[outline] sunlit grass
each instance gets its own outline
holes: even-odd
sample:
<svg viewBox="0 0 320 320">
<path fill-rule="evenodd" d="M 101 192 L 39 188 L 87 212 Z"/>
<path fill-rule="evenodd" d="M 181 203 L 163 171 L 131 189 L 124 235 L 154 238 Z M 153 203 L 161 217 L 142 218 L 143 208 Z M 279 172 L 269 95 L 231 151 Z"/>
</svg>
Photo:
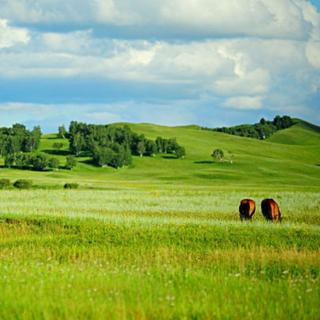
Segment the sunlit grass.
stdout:
<svg viewBox="0 0 320 320">
<path fill-rule="evenodd" d="M 187 157 L 181 160 L 165 159 L 159 155 L 153 158 L 134 157 L 133 167 L 117 170 L 110 168 L 98 168 L 83 162 L 87 158 L 80 158 L 77 168 L 70 171 L 62 169 L 51 172 L 37 172 L 1 168 L 0 177 L 13 181 L 20 178 L 32 179 L 35 185 L 34 190 L 0 190 L 0 319 L 214 319 L 318 319 L 320 295 L 320 138 L 310 128 L 302 126 L 293 127 L 278 134 L 268 141 L 260 141 L 190 128 L 173 128 L 142 124 L 131 125 L 132 129 L 153 139 L 158 136 L 175 137 L 187 149 Z M 282 223 L 267 223 L 260 212 L 261 199 L 272 197 L 279 203 L 283 218 Z M 252 222 L 239 221 L 238 207 L 240 200 L 248 197 L 256 201 L 257 209 Z M 63 142 L 67 154 L 67 140 L 58 140 L 55 135 L 47 135 L 42 141 L 40 149 L 44 152 L 50 151 L 54 142 Z M 210 155 L 214 148 L 223 148 L 227 157 L 233 157 L 234 162 L 212 162 Z M 62 190 L 65 182 L 80 183 L 80 190 Z M 63 166 L 65 155 L 57 155 Z"/>
<path fill-rule="evenodd" d="M 247 194 L 240 192 L 218 192 L 209 188 L 193 189 L 175 190 L 123 191 L 58 190 L 0 191 L 1 211 L 0 223 L 0 319 L 77 319 L 81 318 L 102 319 L 149 319 L 192 318 L 211 319 L 240 318 L 255 319 L 259 318 L 280 319 L 297 318 L 316 319 L 318 314 L 320 263 L 319 194 L 311 192 L 275 192 L 285 218 L 284 223 L 268 223 L 263 220 L 259 209 L 253 222 L 243 223 L 239 221 L 237 210 L 239 199 Z M 252 192 L 256 200 L 268 195 L 266 191 Z"/>
</svg>

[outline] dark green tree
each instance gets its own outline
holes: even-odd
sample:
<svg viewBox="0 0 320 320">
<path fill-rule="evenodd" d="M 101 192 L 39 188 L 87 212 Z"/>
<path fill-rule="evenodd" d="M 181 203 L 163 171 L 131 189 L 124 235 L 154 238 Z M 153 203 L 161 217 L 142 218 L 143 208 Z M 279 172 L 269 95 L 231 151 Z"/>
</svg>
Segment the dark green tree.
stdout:
<svg viewBox="0 0 320 320">
<path fill-rule="evenodd" d="M 177 146 L 175 152 L 177 158 L 182 158 L 186 155 L 185 148 L 181 146 Z"/>
<path fill-rule="evenodd" d="M 18 153 L 15 157 L 15 163 L 16 167 L 22 169 L 27 168 L 31 165 L 30 160 L 30 154 L 24 153 Z"/>
<path fill-rule="evenodd" d="M 63 139 L 65 139 L 67 135 L 67 131 L 64 125 L 60 125 L 62 126 L 59 126 L 58 131 L 58 138 Z"/>
<path fill-rule="evenodd" d="M 14 165 L 15 161 L 15 155 L 13 154 L 7 154 L 5 157 L 4 162 L 4 166 L 8 168 L 10 168 Z"/>
<path fill-rule="evenodd" d="M 93 157 L 93 161 L 96 165 L 101 166 L 105 166 L 110 165 L 110 164 L 115 156 L 115 153 L 111 148 L 97 147 L 95 150 Z"/>
<path fill-rule="evenodd" d="M 66 157 L 66 166 L 65 164 L 66 169 L 72 170 L 70 169 L 74 168 L 77 164 L 77 162 L 75 157 L 71 155 L 70 155 Z"/>
<path fill-rule="evenodd" d="M 157 146 L 155 142 L 151 140 L 146 140 L 145 147 L 145 154 L 148 156 L 154 156 L 157 152 Z"/>
<path fill-rule="evenodd" d="M 55 169 L 59 168 L 60 163 L 58 159 L 53 157 L 49 159 L 48 162 L 48 167 L 51 169 Z"/>
<path fill-rule="evenodd" d="M 48 166 L 48 162 L 49 160 L 47 155 L 43 154 L 35 154 L 31 156 L 30 163 L 34 170 L 41 171 L 45 170 Z"/>
<path fill-rule="evenodd" d="M 212 154 L 211 156 L 216 159 L 220 161 L 224 158 L 224 154 L 222 150 L 220 149 L 215 149 Z"/>
<path fill-rule="evenodd" d="M 144 143 L 144 141 L 140 141 L 139 143 L 138 141 L 137 147 L 137 151 L 141 158 L 143 156 L 146 151 L 145 141 Z"/>
</svg>

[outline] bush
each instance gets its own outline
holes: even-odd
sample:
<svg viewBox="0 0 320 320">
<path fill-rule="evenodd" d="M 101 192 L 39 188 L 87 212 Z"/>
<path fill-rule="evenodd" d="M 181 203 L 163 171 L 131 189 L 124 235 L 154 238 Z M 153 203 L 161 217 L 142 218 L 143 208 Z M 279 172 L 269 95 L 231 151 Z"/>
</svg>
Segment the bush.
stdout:
<svg viewBox="0 0 320 320">
<path fill-rule="evenodd" d="M 10 180 L 8 179 L 0 179 L 0 189 L 2 189 L 9 188 L 10 186 Z"/>
<path fill-rule="evenodd" d="M 77 162 L 74 156 L 70 155 L 71 156 L 67 156 L 66 159 L 66 166 L 65 164 L 66 169 L 69 169 L 70 170 L 77 165 Z"/>
<path fill-rule="evenodd" d="M 30 189 L 32 186 L 32 181 L 30 180 L 20 179 L 16 181 L 15 181 L 13 185 L 15 188 L 22 189 Z"/>
<path fill-rule="evenodd" d="M 224 154 L 222 150 L 220 149 L 215 149 L 212 154 L 211 156 L 216 159 L 220 161 L 224 158 Z"/>
<path fill-rule="evenodd" d="M 49 160 L 47 155 L 43 154 L 33 154 L 31 158 L 31 164 L 34 170 L 40 171 L 44 171 L 47 168 L 48 164 L 48 160 Z"/>
<path fill-rule="evenodd" d="M 67 183 L 64 185 L 64 189 L 76 189 L 80 186 L 76 183 Z"/>
<path fill-rule="evenodd" d="M 56 169 L 59 168 L 60 163 L 58 159 L 56 158 L 50 158 L 48 161 L 48 167 L 52 169 Z"/>
</svg>

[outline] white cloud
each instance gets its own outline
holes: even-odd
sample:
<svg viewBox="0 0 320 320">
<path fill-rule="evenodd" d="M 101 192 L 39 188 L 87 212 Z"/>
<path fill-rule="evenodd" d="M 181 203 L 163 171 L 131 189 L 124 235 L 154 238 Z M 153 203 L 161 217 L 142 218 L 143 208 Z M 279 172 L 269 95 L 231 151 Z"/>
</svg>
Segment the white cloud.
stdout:
<svg viewBox="0 0 320 320">
<path fill-rule="evenodd" d="M 26 48 L 0 53 L 0 73 L 4 76 L 13 78 L 26 77 L 99 77 L 114 80 L 132 81 L 158 85 L 164 84 L 183 85 L 196 96 L 209 95 L 223 98 L 255 96 L 268 96 L 275 84 L 281 85 L 282 77 L 287 77 L 290 73 L 291 81 L 295 81 L 303 87 L 318 87 L 320 77 L 315 68 L 319 66 L 318 49 L 315 42 L 306 43 L 286 40 L 238 39 L 209 40 L 185 43 L 170 43 L 163 41 L 153 42 L 149 41 L 100 39 L 94 38 L 90 30 L 62 34 L 52 33 L 36 34 Z M 242 108 L 246 107 L 250 108 L 258 106 L 257 99 L 255 103 L 242 103 Z M 238 104 L 228 100 L 225 105 L 237 108 Z"/>
<path fill-rule="evenodd" d="M 308 59 L 308 60 L 313 67 L 320 69 L 320 41 L 314 42 L 316 41 L 311 41 L 307 44 L 306 49 L 306 55 Z"/>
<path fill-rule="evenodd" d="M 320 85 L 320 41 L 320 16 L 316 9 L 309 2 L 300 0 L 188 0 L 188 4 L 182 0 L 149 1 L 145 0 L 98 0 L 88 1 L 72 0 L 68 1 L 56 0 L 0 0 L 1 14 L 6 18 L 11 18 L 15 22 L 69 24 L 78 25 L 92 23 L 92 29 L 72 32 L 31 32 L 24 28 L 13 27 L 4 20 L 0 20 L 0 48 L 7 48 L 0 51 L 0 73 L 2 77 L 19 78 L 39 78 L 96 77 L 111 80 L 131 81 L 156 85 L 184 86 L 185 93 L 197 97 L 220 97 L 225 107 L 237 109 L 248 109 L 273 108 L 268 101 L 285 86 L 299 93 L 307 101 L 307 94 L 318 92 Z M 176 42 L 168 42 L 163 38 L 156 41 L 144 40 L 117 40 L 95 36 L 95 23 L 104 23 L 116 26 L 132 26 L 154 31 L 156 35 L 159 30 L 180 34 L 181 40 Z M 94 117 L 113 117 L 109 112 L 103 114 L 99 111 Z M 294 105 L 296 96 L 286 101 L 286 105 Z M 185 38 L 190 36 L 198 40 L 190 41 Z M 283 95 L 291 96 L 288 89 Z"/>
<path fill-rule="evenodd" d="M 224 102 L 224 106 L 229 108 L 242 109 L 260 109 L 262 106 L 262 100 L 263 98 L 259 96 L 255 97 L 245 96 L 241 96 L 239 97 L 235 97 L 229 98 Z"/>
<path fill-rule="evenodd" d="M 3 19 L 0 19 L 0 49 L 5 48 L 9 48 L 18 44 L 26 44 L 29 42 L 30 38 L 29 32 L 26 29 L 22 28 L 16 28 L 9 25 L 7 20 Z"/>
<path fill-rule="evenodd" d="M 307 38 L 314 28 L 319 28 L 319 16 L 314 7 L 308 2 L 304 0 L 229 0 L 225 1 L 217 0 L 160 0 L 151 1 L 147 0 L 94 0 L 90 1 L 80 0 L 0 0 L 2 16 L 20 22 L 29 23 L 104 23 L 119 26 L 140 26 L 148 30 L 152 29 L 154 33 L 165 30 L 169 33 L 176 33 L 187 36 L 192 35 L 205 35 L 209 36 L 222 35 L 239 35 L 270 38 L 303 39 Z"/>
</svg>

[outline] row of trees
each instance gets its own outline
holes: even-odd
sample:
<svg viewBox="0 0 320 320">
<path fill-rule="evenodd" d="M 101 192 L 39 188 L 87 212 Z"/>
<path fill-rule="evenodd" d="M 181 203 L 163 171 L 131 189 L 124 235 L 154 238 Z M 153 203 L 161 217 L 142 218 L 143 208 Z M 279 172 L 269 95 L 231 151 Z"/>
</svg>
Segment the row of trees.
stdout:
<svg viewBox="0 0 320 320">
<path fill-rule="evenodd" d="M 5 158 L 5 166 L 11 168 L 9 167 L 14 167 L 20 169 L 30 169 L 38 171 L 52 170 L 56 169 L 60 167 L 60 163 L 58 159 L 54 157 L 49 157 L 48 155 L 41 153 L 21 153 L 23 152 L 17 154 L 9 155 Z M 66 162 L 64 167 L 67 169 L 72 169 L 76 164 L 76 160 L 74 156 L 66 156 Z"/>
<path fill-rule="evenodd" d="M 4 157 L 8 156 L 13 155 L 20 152 L 33 152 L 37 150 L 39 146 L 42 133 L 39 126 L 34 127 L 31 131 L 27 130 L 25 126 L 21 124 L 15 124 L 9 128 L 4 127 L 0 128 L 0 156 Z"/>
<path fill-rule="evenodd" d="M 146 156 L 153 156 L 158 153 L 174 154 L 178 158 L 185 156 L 185 149 L 177 143 L 176 139 L 166 139 L 159 137 L 154 141 L 146 138 L 144 135 L 135 133 L 127 126 L 119 127 L 112 125 L 94 125 L 72 121 L 70 125 L 68 133 L 64 132 L 63 127 L 59 127 L 59 136 L 66 135 L 69 140 L 70 152 L 78 157 L 81 154 L 91 156 L 95 164 L 101 166 L 111 166 L 116 168 L 131 164 L 132 159 L 132 155 L 137 155 L 141 157 Z"/>
<path fill-rule="evenodd" d="M 203 128 L 201 129 L 216 131 L 230 134 L 235 135 L 249 137 L 259 139 L 265 139 L 269 137 L 277 131 L 288 128 L 294 124 L 294 120 L 288 116 L 277 116 L 271 121 L 265 120 L 263 117 L 260 122 L 252 125 L 242 125 L 230 127 L 225 127 L 212 129 L 208 128 Z"/>
</svg>

